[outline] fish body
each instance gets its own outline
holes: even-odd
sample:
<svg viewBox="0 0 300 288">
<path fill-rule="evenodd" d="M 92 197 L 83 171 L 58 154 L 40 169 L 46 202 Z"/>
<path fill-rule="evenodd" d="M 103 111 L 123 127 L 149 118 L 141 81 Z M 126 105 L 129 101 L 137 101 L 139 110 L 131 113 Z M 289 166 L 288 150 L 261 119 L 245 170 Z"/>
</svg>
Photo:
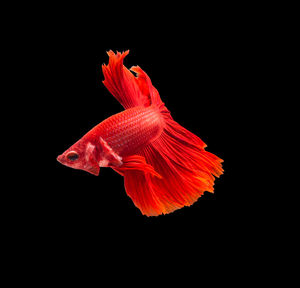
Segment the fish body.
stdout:
<svg viewBox="0 0 300 288">
<path fill-rule="evenodd" d="M 162 133 L 163 127 L 163 120 L 159 111 L 159 110 L 151 106 L 149 107 L 137 107 L 129 109 L 110 117 L 101 123 L 89 132 L 87 136 L 97 141 L 98 136 L 102 137 L 115 152 L 122 157 L 135 154 L 142 148 L 149 144 L 150 142 L 155 140 Z"/>
<path fill-rule="evenodd" d="M 101 167 L 118 167 L 122 165 L 121 158 L 131 155 L 135 155 L 140 150 L 159 137 L 163 130 L 164 123 L 159 110 L 155 107 L 135 107 L 114 115 L 108 118 L 96 126 L 92 129 L 76 143 L 60 156 L 58 157 L 58 161 L 67 166 L 77 169 L 81 169 L 97 176 Z M 67 155 L 76 153 L 79 155 L 79 160 L 82 159 L 84 163 L 72 160 L 71 156 L 69 160 Z"/>
<path fill-rule="evenodd" d="M 175 122 L 169 111 L 165 106 L 147 74 L 139 67 L 132 67 L 131 70 L 137 73 L 137 78 L 123 65 L 123 61 L 128 52 L 115 54 L 111 50 L 108 54 L 110 58 L 107 66 L 103 64 L 103 72 L 105 77 L 104 84 L 119 102 L 123 105 L 126 110 L 108 118 L 96 126 L 56 159 L 61 163 L 69 167 L 86 171 L 94 175 L 98 175 L 101 167 L 109 167 L 113 169 L 124 177 L 126 192 L 143 214 L 149 216 L 154 216 L 170 213 L 184 206 L 190 206 L 206 191 L 213 192 L 214 176 L 218 177 L 223 173 L 222 164 L 223 160 L 205 150 L 206 144 L 198 137 Z"/>
</svg>

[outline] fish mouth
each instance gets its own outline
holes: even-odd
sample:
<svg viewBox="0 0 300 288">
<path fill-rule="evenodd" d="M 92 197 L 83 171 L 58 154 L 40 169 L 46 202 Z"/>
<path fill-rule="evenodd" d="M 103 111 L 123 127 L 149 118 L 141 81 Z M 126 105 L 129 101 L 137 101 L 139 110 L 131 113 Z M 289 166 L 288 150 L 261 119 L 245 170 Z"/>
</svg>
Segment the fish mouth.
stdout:
<svg viewBox="0 0 300 288">
<path fill-rule="evenodd" d="M 59 163 L 64 164 L 63 161 L 63 155 L 59 155 L 56 159 Z"/>
<path fill-rule="evenodd" d="M 74 167 L 67 163 L 69 162 L 66 161 L 66 157 L 62 154 L 63 155 L 59 155 L 56 159 L 59 163 L 67 167 L 74 168 Z"/>
</svg>

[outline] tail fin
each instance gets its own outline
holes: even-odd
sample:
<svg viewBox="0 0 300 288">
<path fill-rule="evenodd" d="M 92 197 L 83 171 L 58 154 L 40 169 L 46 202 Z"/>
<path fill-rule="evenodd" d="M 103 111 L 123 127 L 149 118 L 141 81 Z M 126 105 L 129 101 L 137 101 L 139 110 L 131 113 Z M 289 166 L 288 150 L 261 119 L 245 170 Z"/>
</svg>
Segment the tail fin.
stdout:
<svg viewBox="0 0 300 288">
<path fill-rule="evenodd" d="M 157 177 L 151 173 L 145 173 L 135 170 L 124 170 L 125 188 L 127 193 L 144 215 L 151 216 L 157 216 L 161 214 L 167 214 L 183 207 L 192 205 L 206 191 L 214 193 L 214 176 L 219 177 L 223 172 L 221 162 L 224 161 L 212 154 L 204 150 L 205 144 L 196 136 L 169 118 L 166 122 L 166 127 L 160 138 L 153 143 L 149 145 L 142 151 L 139 154 L 145 158 L 147 163 L 151 165 L 161 178 Z"/>
<path fill-rule="evenodd" d="M 105 78 L 104 84 L 108 89 L 123 106 L 125 109 L 137 106 L 148 106 L 153 105 L 159 107 L 165 123 L 163 131 L 159 138 L 137 153 L 141 157 L 124 160 L 124 165 L 118 168 L 113 168 L 119 173 L 124 176 L 125 188 L 127 193 L 144 215 L 153 216 L 170 213 L 182 207 L 192 205 L 206 190 L 213 193 L 214 179 L 223 173 L 222 164 L 223 160 L 205 150 L 206 144 L 198 137 L 175 122 L 161 100 L 158 91 L 153 87 L 150 79 L 144 71 L 139 67 L 133 67 L 130 69 L 138 74 L 136 78 L 123 64 L 123 59 L 129 52 L 115 54 L 111 51 L 108 53 L 110 57 L 108 66 L 103 65 L 103 71 Z"/>
</svg>

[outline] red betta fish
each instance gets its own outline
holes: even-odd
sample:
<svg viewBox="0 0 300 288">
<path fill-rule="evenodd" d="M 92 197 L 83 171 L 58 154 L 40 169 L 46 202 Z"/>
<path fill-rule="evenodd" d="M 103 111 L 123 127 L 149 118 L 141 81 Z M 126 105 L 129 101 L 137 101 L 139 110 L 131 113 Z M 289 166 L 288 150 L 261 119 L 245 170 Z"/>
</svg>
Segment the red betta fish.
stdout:
<svg viewBox="0 0 300 288">
<path fill-rule="evenodd" d="M 120 174 L 124 176 L 125 188 L 128 195 L 144 215 L 153 216 L 170 213 L 185 206 L 191 206 L 205 191 L 214 192 L 214 176 L 218 177 L 223 173 L 222 164 L 223 160 L 205 150 L 206 144 L 198 137 L 174 121 L 169 111 L 165 106 L 147 74 L 138 65 L 129 69 L 138 74 L 135 77 L 123 64 L 124 58 L 128 55 L 129 51 L 122 53 L 109 51 L 109 64 L 102 66 L 105 79 L 103 83 L 107 88 L 126 110 L 110 117 L 99 124 L 91 130 L 61 155 L 56 159 L 61 163 L 72 168 L 84 170 L 95 175 L 99 175 L 100 167 L 110 167 Z"/>
</svg>

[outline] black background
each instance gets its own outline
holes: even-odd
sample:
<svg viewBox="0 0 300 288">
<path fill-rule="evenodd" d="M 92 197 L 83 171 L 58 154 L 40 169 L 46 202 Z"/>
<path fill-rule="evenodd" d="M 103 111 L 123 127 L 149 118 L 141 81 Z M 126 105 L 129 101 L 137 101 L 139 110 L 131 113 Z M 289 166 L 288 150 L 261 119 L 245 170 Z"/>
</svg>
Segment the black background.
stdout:
<svg viewBox="0 0 300 288">
<path fill-rule="evenodd" d="M 145 264 L 171 264 L 195 267 L 184 273 L 165 274 L 165 266 L 160 270 L 169 284 L 169 275 L 174 279 L 181 276 L 186 280 L 196 275 L 199 282 L 204 266 L 214 274 L 218 265 L 232 269 L 225 277 L 213 275 L 210 280 L 225 278 L 232 280 L 235 267 L 249 271 L 248 267 L 239 264 L 245 261 L 244 253 L 252 246 L 245 240 L 252 239 L 251 228 L 256 229 L 253 217 L 256 205 L 247 200 L 257 200 L 262 191 L 250 188 L 258 185 L 256 167 L 270 164 L 258 162 L 245 181 L 244 176 L 251 160 L 251 148 L 259 145 L 255 129 L 249 128 L 267 88 L 263 92 L 258 85 L 265 80 L 268 50 L 263 50 L 263 41 L 272 29 L 268 21 L 265 30 L 255 23 L 259 22 L 259 15 L 249 12 L 249 8 L 236 10 L 235 4 L 224 9 L 216 4 L 209 12 L 186 5 L 187 11 L 182 11 L 183 5 L 179 3 L 179 13 L 173 13 L 170 6 L 159 23 L 156 19 L 156 12 L 151 15 L 130 11 L 122 22 L 115 14 L 115 5 L 110 3 L 110 8 L 95 10 L 94 16 L 84 19 L 82 12 L 74 13 L 70 6 L 63 10 L 56 6 L 44 25 L 40 25 L 45 16 L 41 13 L 39 21 L 34 21 L 17 46 L 16 84 L 23 76 L 28 78 L 18 98 L 12 97 L 26 114 L 19 123 L 22 135 L 13 130 L 19 139 L 16 154 L 22 178 L 14 177 L 10 187 L 19 187 L 3 193 L 12 198 L 5 215 L 13 248 L 9 250 L 21 255 L 26 268 L 32 258 L 43 269 L 42 263 L 48 262 L 57 271 L 50 269 L 49 279 L 56 274 L 64 275 L 70 264 L 82 266 L 89 262 L 100 275 L 100 282 L 104 273 L 111 271 L 115 279 L 124 268 L 130 268 L 129 279 L 134 281 L 137 274 L 132 268 L 130 260 L 137 255 L 133 262 L 143 270 Z M 207 150 L 224 159 L 224 175 L 216 179 L 215 194 L 207 193 L 193 205 L 163 216 L 149 218 L 142 215 L 126 194 L 122 177 L 109 168 L 101 169 L 99 177 L 65 167 L 56 161 L 56 157 L 63 152 L 93 127 L 108 117 L 123 110 L 121 106 L 102 84 L 101 64 L 108 62 L 106 52 L 111 49 L 117 51 L 131 50 L 125 61 L 126 66 L 138 65 L 147 72 L 175 120 L 201 138 L 208 145 Z M 147 276 L 142 283 L 156 276 L 158 271 L 145 271 Z M 229 264 L 233 251 L 242 256 L 234 258 L 234 268 Z M 33 45 L 28 37 L 28 31 L 35 31 Z M 261 236 L 257 235 L 253 242 L 261 242 Z M 103 23 L 99 22 L 104 15 L 108 16 Z M 23 52 L 25 46 L 32 54 Z M 24 151 L 26 143 L 31 148 Z M 29 117 L 31 123 L 24 123 Z M 17 172 L 15 166 L 11 173 Z"/>
<path fill-rule="evenodd" d="M 253 196 L 257 190 L 251 188 L 258 185 L 255 170 L 247 175 L 250 160 L 249 147 L 257 145 L 254 129 L 249 129 L 248 122 L 255 118 L 255 109 L 251 110 L 254 95 L 260 97 L 257 82 L 262 81 L 263 65 L 259 66 L 261 74 L 257 73 L 258 67 L 257 54 L 261 54 L 259 41 L 251 41 L 247 26 L 240 26 L 226 19 L 227 26 L 219 21 L 214 27 L 212 22 L 196 23 L 191 31 L 188 24 L 183 28 L 164 25 L 165 30 L 156 27 L 147 34 L 142 25 L 135 24 L 135 28 L 122 27 L 114 30 L 106 25 L 88 34 L 89 27 L 74 27 L 68 22 L 55 30 L 43 31 L 41 35 L 46 35 L 33 51 L 38 51 L 38 65 L 33 67 L 39 75 L 28 75 L 34 89 L 23 89 L 22 99 L 32 109 L 26 109 L 26 118 L 32 118 L 32 124 L 25 127 L 22 139 L 32 150 L 26 150 L 27 160 L 20 159 L 24 181 L 15 178 L 14 185 L 21 184 L 21 188 L 9 194 L 12 199 L 6 219 L 9 226 L 11 241 L 17 254 L 24 255 L 25 263 L 34 256 L 37 264 L 48 262 L 63 275 L 70 264 L 80 268 L 88 263 L 102 280 L 109 272 L 114 275 L 109 281 L 117 279 L 120 271 L 131 270 L 127 277 L 133 282 L 137 273 L 131 268 L 136 266 L 148 274 L 142 283 L 149 278 L 157 279 L 159 272 L 165 275 L 165 268 L 170 265 L 188 267 L 186 274 L 174 272 L 170 274 L 175 281 L 182 276 L 185 280 L 194 275 L 199 278 L 208 270 L 214 275 L 218 268 L 230 267 L 233 250 L 241 259 L 249 247 L 248 239 L 254 239 L 250 229 L 256 229 L 253 217 L 257 211 Z M 126 194 L 122 177 L 109 168 L 102 168 L 98 177 L 86 172 L 65 167 L 56 161 L 56 157 L 67 149 L 93 127 L 108 117 L 124 109 L 104 86 L 101 65 L 108 62 L 107 50 L 116 51 L 131 50 L 124 63 L 128 67 L 139 65 L 150 77 L 174 119 L 184 127 L 200 137 L 208 145 L 207 150 L 224 159 L 224 175 L 215 181 L 215 194 L 207 193 L 190 207 L 186 207 L 167 215 L 152 217 L 143 216 Z M 28 72 L 21 59 L 20 77 Z M 210 280 L 221 279 L 220 274 L 211 276 Z M 151 271 L 143 268 L 148 264 L 154 267 Z M 240 258 L 233 264 L 240 267 Z M 165 266 L 156 270 L 156 263 Z M 260 241 L 259 235 L 254 241 Z"/>
<path fill-rule="evenodd" d="M 161 225 L 173 223 L 192 223 L 199 224 L 215 216 L 220 212 L 219 203 L 231 199 L 234 188 L 232 180 L 233 170 L 232 160 L 236 158 L 232 153 L 235 144 L 230 137 L 234 132 L 234 105 L 237 91 L 236 80 L 238 76 L 239 65 L 229 52 L 223 47 L 217 46 L 213 43 L 200 47 L 190 46 L 165 49 L 158 45 L 153 47 L 141 46 L 97 46 L 95 55 L 91 56 L 76 49 L 68 50 L 66 54 L 62 54 L 54 86 L 58 86 L 60 92 L 55 92 L 53 101 L 58 103 L 50 125 L 53 131 L 51 145 L 51 176 L 55 185 L 45 201 L 50 202 L 64 221 L 76 217 L 88 222 L 92 219 L 97 223 L 113 225 L 122 228 L 124 223 L 130 225 Z M 161 97 L 172 114 L 173 118 L 182 125 L 200 137 L 208 146 L 207 150 L 217 155 L 224 160 L 225 174 L 215 181 L 215 194 L 207 193 L 193 205 L 164 216 L 148 218 L 142 215 L 126 194 L 122 177 L 109 168 L 102 168 L 98 178 L 83 171 L 75 170 L 63 166 L 55 161 L 56 157 L 78 140 L 93 127 L 108 117 L 123 110 L 122 106 L 116 100 L 108 91 L 102 83 L 103 78 L 101 65 L 108 62 L 106 51 L 111 49 L 115 51 L 124 51 L 130 49 L 130 53 L 125 60 L 126 67 L 138 65 L 148 73 L 154 86 L 159 90 Z"/>
<path fill-rule="evenodd" d="M 239 221 L 235 214 L 236 208 L 243 209 L 244 205 L 238 204 L 242 195 L 247 195 L 245 187 L 240 191 L 245 160 L 241 151 L 244 126 L 240 117 L 243 112 L 251 91 L 247 78 L 249 74 L 245 70 L 252 60 L 248 51 L 248 43 L 239 38 L 236 42 L 236 35 L 231 36 L 224 32 L 218 34 L 202 35 L 201 40 L 187 36 L 185 40 L 174 37 L 163 42 L 158 41 L 120 41 L 97 34 L 94 42 L 86 42 L 76 34 L 71 36 L 59 35 L 55 43 L 47 42 L 47 48 L 41 60 L 41 82 L 39 94 L 43 96 L 37 99 L 39 117 L 35 121 L 36 126 L 40 120 L 42 128 L 36 134 L 38 143 L 43 143 L 34 147 L 38 161 L 32 161 L 35 173 L 30 178 L 36 182 L 32 191 L 18 197 L 18 201 L 26 203 L 23 208 L 27 227 L 39 232 L 43 239 L 48 236 L 50 241 L 59 241 L 62 237 L 66 241 L 83 237 L 91 241 L 98 241 L 108 245 L 116 241 L 130 239 L 137 244 L 149 237 L 163 239 L 200 233 L 206 228 L 220 233 L 233 222 Z M 56 161 L 56 157 L 62 153 L 92 128 L 108 117 L 124 109 L 102 84 L 103 77 L 100 65 L 108 62 L 107 50 L 116 51 L 131 50 L 124 63 L 128 68 L 138 64 L 149 76 L 175 120 L 198 136 L 208 145 L 207 150 L 224 159 L 224 173 L 215 183 L 215 194 L 207 193 L 190 207 L 186 207 L 167 215 L 149 218 L 142 215 L 126 194 L 122 177 L 109 168 L 102 168 L 98 177 L 83 171 L 67 168 Z"/>
</svg>

